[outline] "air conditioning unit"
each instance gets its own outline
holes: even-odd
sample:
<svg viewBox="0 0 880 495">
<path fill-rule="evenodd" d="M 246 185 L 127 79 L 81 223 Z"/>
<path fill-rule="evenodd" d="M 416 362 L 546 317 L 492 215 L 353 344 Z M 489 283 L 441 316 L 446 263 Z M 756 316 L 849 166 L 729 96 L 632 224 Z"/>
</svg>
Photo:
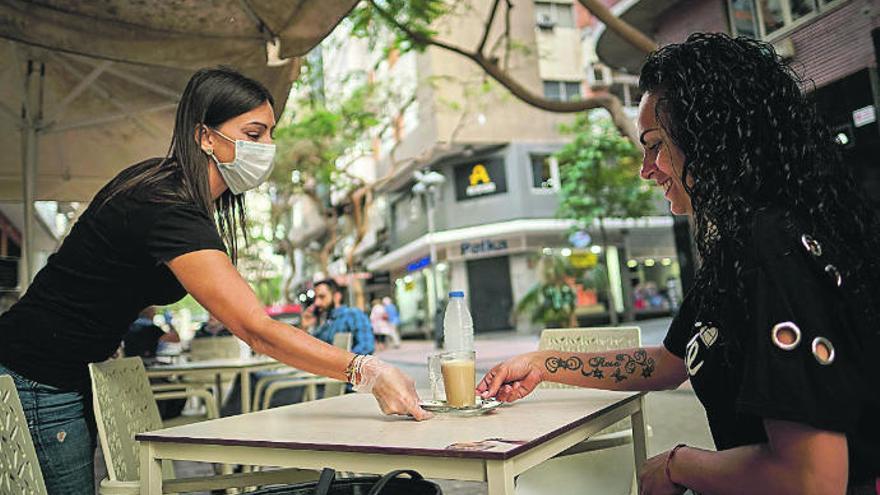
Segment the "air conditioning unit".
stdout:
<svg viewBox="0 0 880 495">
<path fill-rule="evenodd" d="M 596 63 L 587 67 L 586 71 L 587 75 L 587 82 L 591 88 L 605 88 L 609 87 L 614 83 L 611 69 L 603 64 Z"/>
<path fill-rule="evenodd" d="M 557 23 L 551 18 L 551 16 L 547 14 L 540 14 L 538 17 L 537 26 L 541 29 L 553 29 Z"/>
</svg>

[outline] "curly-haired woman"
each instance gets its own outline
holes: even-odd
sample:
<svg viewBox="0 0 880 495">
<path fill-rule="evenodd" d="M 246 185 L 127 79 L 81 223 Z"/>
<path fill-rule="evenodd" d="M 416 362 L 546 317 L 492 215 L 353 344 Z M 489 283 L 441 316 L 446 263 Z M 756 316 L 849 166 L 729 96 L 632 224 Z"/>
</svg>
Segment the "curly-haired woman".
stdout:
<svg viewBox="0 0 880 495">
<path fill-rule="evenodd" d="M 491 369 L 477 390 L 510 401 L 523 397 L 543 380 L 611 390 L 658 390 L 675 388 L 688 378 L 706 411 L 717 452 L 681 445 L 648 460 L 640 472 L 642 494 L 680 494 L 687 488 L 702 494 L 876 494 L 880 469 L 880 387 L 877 368 L 872 362 L 880 348 L 880 297 L 872 284 L 880 282 L 878 221 L 838 156 L 834 143 L 802 89 L 802 82 L 765 43 L 718 34 L 694 34 L 683 44 L 669 45 L 649 55 L 639 82 L 644 93 L 638 122 L 645 155 L 640 175 L 662 188 L 674 214 L 692 216 L 702 263 L 695 283 L 661 346 L 599 354 L 540 352 L 518 356 Z M 614 363 L 636 363 L 613 372 Z"/>
</svg>

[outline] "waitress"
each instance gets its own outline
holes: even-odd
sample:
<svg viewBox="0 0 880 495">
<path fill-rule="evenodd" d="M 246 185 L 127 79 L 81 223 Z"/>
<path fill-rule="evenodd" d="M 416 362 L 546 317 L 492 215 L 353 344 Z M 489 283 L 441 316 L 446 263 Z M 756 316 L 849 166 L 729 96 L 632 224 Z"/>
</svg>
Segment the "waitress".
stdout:
<svg viewBox="0 0 880 495">
<path fill-rule="evenodd" d="M 244 192 L 261 184 L 269 176 L 275 151 L 272 135 L 275 122 L 272 96 L 263 85 L 228 68 L 199 70 L 189 81 L 179 102 L 168 156 L 145 160 L 126 169 L 100 190 L 57 251 L 38 274 L 22 299 L 0 318 L 0 374 L 10 374 L 16 383 L 49 493 L 93 493 L 93 461 L 96 439 L 89 395 L 88 364 L 105 360 L 117 349 L 130 322 L 147 306 L 170 304 L 189 294 L 251 348 L 296 368 L 352 383 L 357 391 L 372 392 L 385 414 L 409 414 L 419 421 L 431 417 L 419 407 L 413 380 L 393 367 L 371 356 L 357 356 L 313 338 L 305 332 L 269 318 L 259 300 L 234 266 L 238 252 L 237 236 L 246 237 Z"/>
</svg>

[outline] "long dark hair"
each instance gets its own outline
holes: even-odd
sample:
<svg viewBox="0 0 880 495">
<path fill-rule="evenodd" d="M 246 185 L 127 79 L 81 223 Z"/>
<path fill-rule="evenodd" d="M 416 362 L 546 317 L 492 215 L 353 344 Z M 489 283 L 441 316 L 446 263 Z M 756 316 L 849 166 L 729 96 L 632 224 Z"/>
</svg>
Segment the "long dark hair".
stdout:
<svg viewBox="0 0 880 495">
<path fill-rule="evenodd" d="M 246 240 L 244 195 L 235 195 L 227 189 L 216 201 L 212 198 L 208 176 L 208 157 L 201 148 L 200 141 L 205 128 L 217 128 L 228 120 L 258 107 L 266 102 L 274 106 L 274 100 L 268 90 L 260 83 L 226 66 L 199 70 L 192 76 L 182 94 L 177 110 L 171 143 L 166 158 L 147 160 L 131 167 L 121 173 L 96 196 L 95 202 L 101 206 L 117 195 L 136 191 L 148 200 L 164 203 L 184 202 L 196 205 L 215 218 L 218 228 L 233 261 L 237 260 L 238 249 L 237 232 Z"/>
<path fill-rule="evenodd" d="M 727 34 L 692 34 L 685 43 L 666 46 L 650 54 L 641 72 L 640 89 L 657 95 L 656 116 L 660 125 L 686 156 L 680 176 L 693 205 L 696 245 L 703 261 L 692 290 L 702 318 L 723 318 L 725 301 L 742 300 L 742 281 L 743 257 L 750 236 L 751 219 L 759 207 L 776 207 L 797 218 L 838 260 L 845 288 L 858 298 L 871 322 L 877 322 L 879 298 L 870 285 L 880 279 L 878 219 L 841 159 L 838 148 L 805 91 L 810 86 L 777 55 L 769 44 L 746 38 L 730 38 Z"/>
</svg>

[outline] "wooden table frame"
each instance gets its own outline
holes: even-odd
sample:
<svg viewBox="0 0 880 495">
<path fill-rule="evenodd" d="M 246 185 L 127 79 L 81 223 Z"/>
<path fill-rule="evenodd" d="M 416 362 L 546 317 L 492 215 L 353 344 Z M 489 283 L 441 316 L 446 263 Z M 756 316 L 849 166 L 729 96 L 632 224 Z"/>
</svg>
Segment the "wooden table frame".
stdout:
<svg viewBox="0 0 880 495">
<path fill-rule="evenodd" d="M 161 460 L 166 459 L 206 462 L 290 467 L 318 470 L 329 467 L 342 471 L 366 473 L 384 473 L 397 469 L 415 469 L 428 478 L 435 478 L 487 482 L 489 495 L 514 495 L 514 477 L 582 442 L 607 427 L 627 417 L 631 417 L 635 465 L 639 466 L 646 460 L 647 452 L 643 393 L 632 393 L 618 401 L 568 425 L 527 443 L 503 452 L 446 451 L 411 449 L 397 449 L 391 452 L 361 447 L 352 448 L 344 445 L 331 446 L 296 442 L 265 442 L 253 441 L 243 446 L 240 441 L 220 439 L 209 440 L 186 437 L 184 432 L 177 436 L 162 432 L 140 434 L 136 437 L 141 443 L 141 494 L 158 495 L 163 491 Z"/>
<path fill-rule="evenodd" d="M 250 374 L 255 371 L 276 369 L 286 367 L 284 363 L 273 360 L 258 358 L 241 359 L 230 358 L 228 359 L 216 359 L 173 364 L 158 364 L 147 367 L 147 374 L 149 378 L 192 375 L 196 374 L 213 375 L 217 392 L 216 398 L 218 411 L 222 410 L 222 374 L 227 373 L 235 373 L 239 375 L 241 390 L 241 403 L 242 413 L 251 412 L 251 389 Z"/>
</svg>

